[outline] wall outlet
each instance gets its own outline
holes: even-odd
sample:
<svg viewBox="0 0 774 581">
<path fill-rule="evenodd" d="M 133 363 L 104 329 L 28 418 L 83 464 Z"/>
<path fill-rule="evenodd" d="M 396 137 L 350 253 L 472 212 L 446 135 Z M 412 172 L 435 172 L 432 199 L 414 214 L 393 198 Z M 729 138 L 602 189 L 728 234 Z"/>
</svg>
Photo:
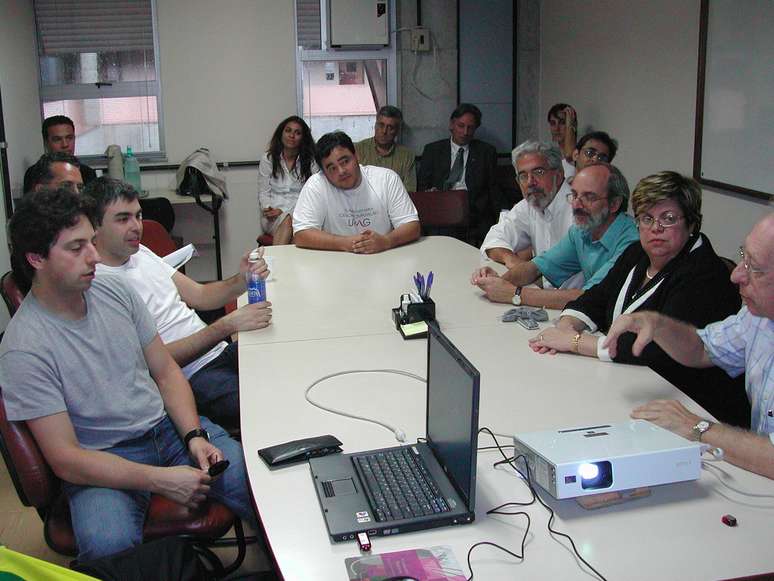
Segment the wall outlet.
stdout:
<svg viewBox="0 0 774 581">
<path fill-rule="evenodd" d="M 424 27 L 416 27 L 411 30 L 411 51 L 425 52 L 430 50 L 430 33 L 428 29 Z"/>
</svg>

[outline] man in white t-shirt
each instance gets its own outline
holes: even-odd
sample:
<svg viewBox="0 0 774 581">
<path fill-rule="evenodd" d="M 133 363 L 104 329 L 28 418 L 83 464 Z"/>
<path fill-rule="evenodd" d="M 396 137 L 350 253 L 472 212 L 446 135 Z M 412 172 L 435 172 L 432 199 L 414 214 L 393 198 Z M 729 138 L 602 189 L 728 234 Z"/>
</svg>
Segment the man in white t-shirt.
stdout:
<svg viewBox="0 0 774 581">
<path fill-rule="evenodd" d="M 421 233 L 417 211 L 397 173 L 387 168 L 359 165 L 353 142 L 345 133 L 338 131 L 323 135 L 316 144 L 316 161 L 322 172 L 311 176 L 303 187 L 293 215 L 294 243 L 299 247 L 326 250 L 335 250 L 367 254 L 380 252 L 416 240 Z"/>
<path fill-rule="evenodd" d="M 225 280 L 201 284 L 178 272 L 150 250 L 140 244 L 142 233 L 142 215 L 137 192 L 127 183 L 108 178 L 97 178 L 84 191 L 97 202 L 98 225 L 95 244 L 103 262 L 96 267 L 97 275 L 112 274 L 124 277 L 142 298 L 153 318 L 161 339 L 191 385 L 199 411 L 216 423 L 234 428 L 239 424 L 238 363 L 237 342 L 229 344 L 223 341 L 236 332 L 263 328 L 271 323 L 271 303 L 266 302 L 243 306 L 209 325 L 205 324 L 193 309 L 212 310 L 220 308 L 246 291 L 245 274 L 249 268 L 265 277 L 269 273 L 263 260 L 249 265 L 246 254 L 242 257 L 240 272 Z"/>
</svg>

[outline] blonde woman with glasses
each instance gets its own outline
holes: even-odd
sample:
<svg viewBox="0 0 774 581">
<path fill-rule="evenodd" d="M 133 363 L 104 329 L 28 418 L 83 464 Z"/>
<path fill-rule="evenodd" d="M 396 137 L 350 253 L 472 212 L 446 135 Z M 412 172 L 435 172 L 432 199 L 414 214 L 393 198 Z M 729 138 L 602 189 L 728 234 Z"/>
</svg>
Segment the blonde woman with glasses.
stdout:
<svg viewBox="0 0 774 581">
<path fill-rule="evenodd" d="M 744 389 L 744 377 L 732 379 L 718 368 L 691 369 L 676 362 L 653 342 L 637 358 L 632 353 L 634 333 L 625 333 L 619 337 L 614 357 L 603 347 L 604 335 L 592 334 L 600 331 L 605 334 L 620 315 L 643 310 L 655 311 L 700 327 L 738 312 L 741 303 L 737 290 L 730 280 L 728 267 L 714 251 L 707 237 L 701 233 L 701 189 L 694 180 L 669 170 L 646 177 L 640 181 L 632 194 L 631 199 L 641 241 L 631 245 L 621 256 L 604 279 L 566 306 L 556 327 L 545 330 L 529 341 L 532 349 L 539 353 L 571 352 L 608 361 L 649 366 L 695 400 L 717 418 L 738 426 L 749 427 L 750 409 Z"/>
</svg>

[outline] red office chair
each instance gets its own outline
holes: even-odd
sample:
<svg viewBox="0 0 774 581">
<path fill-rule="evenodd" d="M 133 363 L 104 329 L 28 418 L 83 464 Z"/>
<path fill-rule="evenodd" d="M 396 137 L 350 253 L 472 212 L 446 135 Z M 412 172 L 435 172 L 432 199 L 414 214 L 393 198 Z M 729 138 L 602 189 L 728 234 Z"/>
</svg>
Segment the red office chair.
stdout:
<svg viewBox="0 0 774 581">
<path fill-rule="evenodd" d="M 0 388 L 0 449 L 19 498 L 24 505 L 35 507 L 44 523 L 44 536 L 49 547 L 58 553 L 70 556 L 78 554 L 71 523 L 68 504 L 65 494 L 60 491 L 60 482 L 47 463 L 25 422 L 8 422 Z M 239 568 L 245 556 L 246 542 L 241 522 L 226 506 L 212 501 L 206 502 L 195 512 L 162 496 L 152 495 L 143 533 L 145 541 L 172 535 L 181 535 L 191 539 L 197 550 L 209 563 L 217 577 L 224 577 Z M 224 567 L 218 558 L 207 546 L 224 543 L 218 541 L 234 525 L 238 553 L 237 558 L 230 566 Z"/>
<path fill-rule="evenodd" d="M 143 231 L 141 243 L 147 247 L 160 257 L 165 256 L 178 249 L 178 248 L 168 231 L 158 222 L 148 219 L 143 219 Z"/>
<path fill-rule="evenodd" d="M 7 307 L 10 316 L 12 317 L 18 309 L 25 296 L 21 291 L 15 281 L 12 271 L 9 271 L 4 274 L 0 280 L 0 292 Z"/>
<path fill-rule="evenodd" d="M 418 212 L 423 234 L 442 233 L 448 233 L 462 240 L 467 238 L 469 219 L 468 192 L 464 190 L 449 190 L 447 191 L 426 191 L 410 192 L 409 194 Z"/>
<path fill-rule="evenodd" d="M 265 233 L 259 236 L 258 236 L 256 240 L 259 245 L 264 246 L 269 246 L 273 245 L 273 238 L 272 234 Z"/>
</svg>

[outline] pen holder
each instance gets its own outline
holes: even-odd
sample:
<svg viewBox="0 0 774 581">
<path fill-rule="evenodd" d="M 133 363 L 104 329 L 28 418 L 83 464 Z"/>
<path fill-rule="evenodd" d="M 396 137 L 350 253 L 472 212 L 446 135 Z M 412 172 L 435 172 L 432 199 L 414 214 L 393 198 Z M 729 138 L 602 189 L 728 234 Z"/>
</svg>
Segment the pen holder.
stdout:
<svg viewBox="0 0 774 581">
<path fill-rule="evenodd" d="M 421 338 L 427 336 L 427 332 L 407 337 L 400 326 L 421 321 L 429 322 L 435 320 L 435 309 L 436 305 L 432 299 L 428 298 L 420 303 L 407 303 L 404 310 L 403 305 L 392 309 L 392 315 L 396 328 L 405 339 L 412 338 Z"/>
</svg>

